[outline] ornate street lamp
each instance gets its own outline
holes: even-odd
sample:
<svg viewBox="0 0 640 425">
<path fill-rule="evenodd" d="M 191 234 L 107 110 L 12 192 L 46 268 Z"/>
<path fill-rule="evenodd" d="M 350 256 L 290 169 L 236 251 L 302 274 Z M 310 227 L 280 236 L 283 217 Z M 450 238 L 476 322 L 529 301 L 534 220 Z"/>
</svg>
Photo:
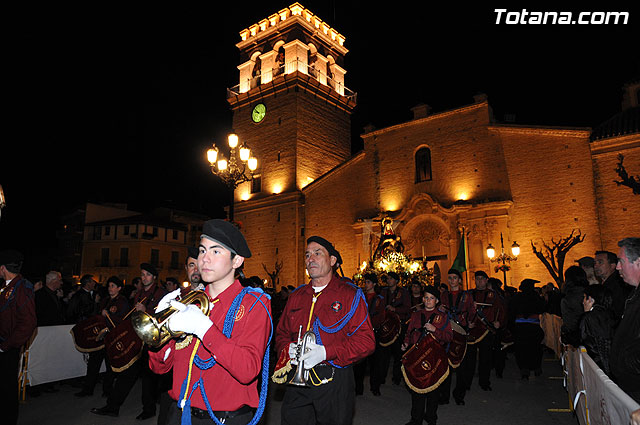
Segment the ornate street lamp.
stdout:
<svg viewBox="0 0 640 425">
<path fill-rule="evenodd" d="M 501 251 L 500 255 L 496 256 L 495 248 L 490 244 L 486 249 L 487 256 L 491 262 L 497 262 L 501 265 L 495 266 L 495 272 L 498 272 L 500 269 L 503 273 L 505 288 L 507 285 L 506 272 L 510 270 L 510 265 L 508 264 L 512 261 L 516 261 L 518 256 L 520 253 L 520 248 L 518 244 L 514 241 L 511 247 L 512 255 L 506 254 L 504 250 L 503 236 L 501 232 L 500 236 L 501 242 Z"/>
<path fill-rule="evenodd" d="M 228 144 L 230 148 L 229 157 L 228 161 L 215 145 L 207 151 L 207 159 L 210 164 L 211 172 L 221 178 L 231 190 L 230 212 L 229 217 L 230 221 L 233 221 L 234 211 L 234 192 L 239 184 L 253 180 L 255 171 L 258 165 L 257 159 L 251 155 L 250 149 L 244 144 L 238 148 L 239 142 L 238 135 L 231 133 L 228 137 Z"/>
</svg>

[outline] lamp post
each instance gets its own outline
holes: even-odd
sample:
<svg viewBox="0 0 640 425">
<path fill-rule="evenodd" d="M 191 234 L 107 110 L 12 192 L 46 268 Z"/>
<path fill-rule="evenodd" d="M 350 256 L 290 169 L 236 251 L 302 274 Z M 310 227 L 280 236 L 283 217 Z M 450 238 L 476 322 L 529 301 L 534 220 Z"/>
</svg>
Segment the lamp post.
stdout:
<svg viewBox="0 0 640 425">
<path fill-rule="evenodd" d="M 503 236 L 501 232 L 500 236 L 501 242 L 501 251 L 500 255 L 496 256 L 495 249 L 490 243 L 486 249 L 487 255 L 491 262 L 497 262 L 501 264 L 495 267 L 495 272 L 500 270 L 503 272 L 504 282 L 505 288 L 507 285 L 506 272 L 510 270 L 510 265 L 508 264 L 512 261 L 516 261 L 518 256 L 520 252 L 520 248 L 518 244 L 514 241 L 511 247 L 512 255 L 506 254 L 504 250 Z"/>
<path fill-rule="evenodd" d="M 233 222 L 234 214 L 234 197 L 235 189 L 242 183 L 253 180 L 255 171 L 258 165 L 257 159 L 251 155 L 251 151 L 247 146 L 243 144 L 238 148 L 239 142 L 238 135 L 231 133 L 228 137 L 228 144 L 230 148 L 229 157 L 228 161 L 215 145 L 207 151 L 207 159 L 210 164 L 211 172 L 219 177 L 228 185 L 231 190 L 231 195 L 229 215 L 229 220 Z"/>
</svg>

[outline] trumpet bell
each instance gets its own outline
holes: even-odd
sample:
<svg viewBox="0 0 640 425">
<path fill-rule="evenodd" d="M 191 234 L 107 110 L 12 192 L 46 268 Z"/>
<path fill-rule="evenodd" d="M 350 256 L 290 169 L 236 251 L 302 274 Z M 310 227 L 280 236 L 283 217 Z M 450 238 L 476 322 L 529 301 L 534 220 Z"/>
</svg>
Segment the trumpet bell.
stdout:
<svg viewBox="0 0 640 425">
<path fill-rule="evenodd" d="M 154 314 L 150 314 L 143 311 L 134 312 L 131 317 L 132 325 L 136 333 L 144 343 L 152 347 L 158 347 L 164 344 L 171 338 L 181 336 L 184 332 L 172 332 L 168 325 L 168 321 L 171 316 L 179 311 L 171 306 Z M 185 304 L 198 304 L 203 314 L 208 315 L 210 311 L 210 306 L 209 299 L 206 293 L 198 290 L 190 292 L 179 301 Z"/>
</svg>

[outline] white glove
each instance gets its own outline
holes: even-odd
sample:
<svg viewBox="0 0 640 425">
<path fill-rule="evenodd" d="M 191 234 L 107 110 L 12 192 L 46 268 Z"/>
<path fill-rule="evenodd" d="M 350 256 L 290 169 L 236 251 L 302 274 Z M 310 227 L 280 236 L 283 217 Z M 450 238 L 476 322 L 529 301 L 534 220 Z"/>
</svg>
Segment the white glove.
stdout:
<svg viewBox="0 0 640 425">
<path fill-rule="evenodd" d="M 297 343 L 292 342 L 291 344 L 290 342 L 288 353 L 291 360 L 291 364 L 296 365 L 297 365 L 297 357 L 296 359 L 297 351 L 297 347 L 298 347 Z"/>
<path fill-rule="evenodd" d="M 173 332 L 183 332 L 196 335 L 201 340 L 213 324 L 209 318 L 203 314 L 199 307 L 192 304 L 186 305 L 174 300 L 170 301 L 170 306 L 179 311 L 173 314 L 169 319 L 168 322 L 169 329 Z"/>
<path fill-rule="evenodd" d="M 319 345 L 315 343 L 309 342 L 306 346 L 306 352 L 302 355 L 300 359 L 304 364 L 304 369 L 310 369 L 312 368 L 326 359 L 326 350 L 323 345 Z"/>
<path fill-rule="evenodd" d="M 177 289 L 165 295 L 159 302 L 155 309 L 155 312 L 158 312 L 167 308 L 170 307 L 170 301 L 176 299 L 178 295 L 179 296 L 181 292 L 180 288 Z"/>
</svg>

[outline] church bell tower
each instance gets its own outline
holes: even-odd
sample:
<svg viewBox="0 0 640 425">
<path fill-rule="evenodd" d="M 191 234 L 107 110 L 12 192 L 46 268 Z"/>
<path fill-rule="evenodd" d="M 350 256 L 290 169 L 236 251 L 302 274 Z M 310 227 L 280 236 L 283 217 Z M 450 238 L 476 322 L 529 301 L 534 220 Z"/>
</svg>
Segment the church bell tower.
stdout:
<svg viewBox="0 0 640 425">
<path fill-rule="evenodd" d="M 240 222 L 254 256 L 246 264 L 244 274 L 265 276 L 265 269 L 273 271 L 276 263 L 281 262 L 280 285 L 298 285 L 305 282 L 303 255 L 306 237 L 302 188 L 348 159 L 351 153 L 351 114 L 356 104 L 356 95 L 345 86 L 344 56 L 349 52 L 344 46 L 345 37 L 298 2 L 240 31 L 240 41 L 236 45 L 240 51 L 239 80 L 237 85 L 229 89 L 227 99 L 233 111 L 233 129 L 240 139 L 249 146 L 259 161 L 258 178 L 237 187 L 235 194 L 235 219 Z"/>
</svg>

